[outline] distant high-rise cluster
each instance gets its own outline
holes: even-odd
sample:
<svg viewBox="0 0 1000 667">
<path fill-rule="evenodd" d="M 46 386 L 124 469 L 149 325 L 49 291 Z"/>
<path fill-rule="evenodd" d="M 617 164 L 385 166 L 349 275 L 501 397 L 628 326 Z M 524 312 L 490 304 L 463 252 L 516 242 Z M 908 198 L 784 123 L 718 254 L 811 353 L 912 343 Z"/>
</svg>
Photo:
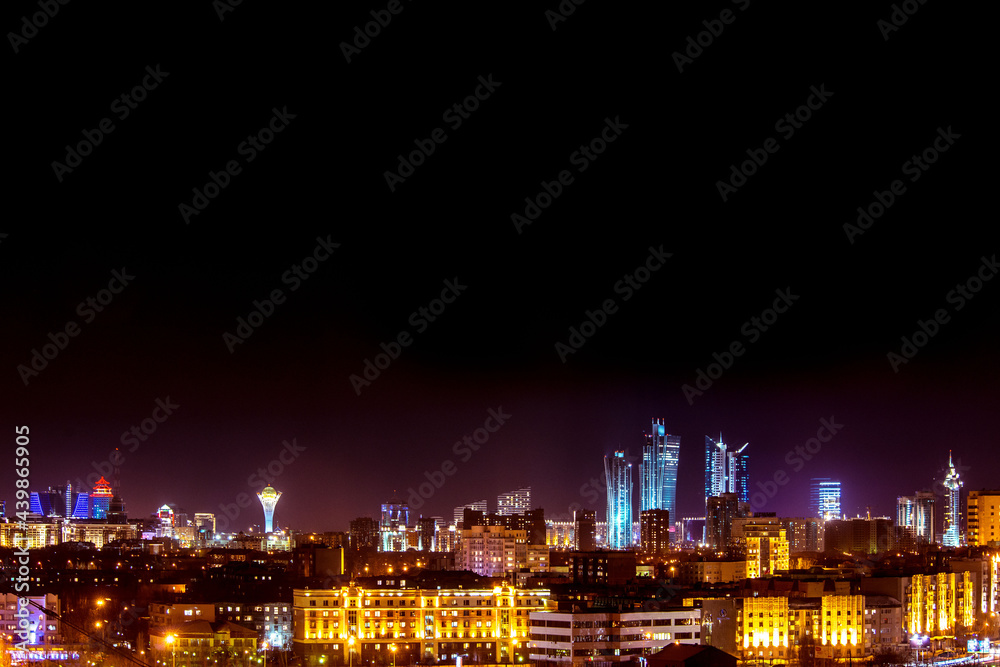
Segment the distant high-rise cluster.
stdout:
<svg viewBox="0 0 1000 667">
<path fill-rule="evenodd" d="M 715 441 L 709 436 L 705 436 L 705 496 L 707 505 L 708 498 L 720 496 L 724 493 L 735 493 L 740 503 L 749 503 L 748 455 L 746 451 L 748 443 L 735 450 L 729 450 L 728 446 L 723 442 L 720 433 L 720 441 Z"/>
<path fill-rule="evenodd" d="M 50 487 L 45 491 L 38 492 L 32 491 L 29 496 L 29 509 L 31 513 L 46 517 L 62 517 L 68 519 L 99 519 L 122 523 L 126 521 L 124 502 L 114 491 L 111 484 L 103 476 L 95 483 L 92 492 L 73 493 L 73 484 L 67 482 L 65 486 Z"/>
<path fill-rule="evenodd" d="M 814 516 L 827 520 L 837 519 L 841 518 L 841 482 L 827 478 L 813 478 L 811 481 L 810 510 Z"/>
<path fill-rule="evenodd" d="M 612 457 L 605 457 L 605 470 L 607 490 L 607 546 L 612 549 L 628 549 L 632 544 L 632 466 L 625 458 L 625 451 L 615 451 Z"/>
</svg>

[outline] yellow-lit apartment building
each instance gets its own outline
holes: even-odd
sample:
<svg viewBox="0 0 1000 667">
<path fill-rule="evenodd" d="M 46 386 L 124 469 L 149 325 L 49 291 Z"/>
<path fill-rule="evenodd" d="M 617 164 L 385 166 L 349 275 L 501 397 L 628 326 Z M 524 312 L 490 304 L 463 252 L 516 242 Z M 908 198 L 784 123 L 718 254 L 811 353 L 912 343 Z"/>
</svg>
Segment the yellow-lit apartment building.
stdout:
<svg viewBox="0 0 1000 667">
<path fill-rule="evenodd" d="M 752 597 L 744 599 L 739 625 L 740 631 L 739 649 L 742 659 L 762 661 L 778 664 L 797 659 L 800 644 L 810 641 L 817 647 L 817 655 L 823 654 L 833 658 L 860 658 L 866 654 L 865 637 L 865 599 L 863 595 L 823 595 L 819 605 L 807 604 L 790 607 L 788 597 Z"/>
<path fill-rule="evenodd" d="M 767 524 L 746 524 L 743 529 L 746 551 L 746 578 L 757 578 L 773 576 L 779 571 L 787 571 L 789 567 L 789 545 L 786 535 L 786 530 L 779 526 Z"/>
<path fill-rule="evenodd" d="M 957 624 L 970 627 L 975 623 L 975 590 L 971 574 L 967 571 L 961 572 L 945 572 L 928 575 L 913 575 L 907 593 L 905 626 L 910 635 L 927 635 L 933 638 L 955 637 Z"/>
<path fill-rule="evenodd" d="M 967 497 L 967 540 L 969 545 L 986 546 L 1000 542 L 1000 491 L 990 491 L 986 490 L 974 491 L 970 490 Z"/>
<path fill-rule="evenodd" d="M 484 589 L 406 587 L 405 579 L 396 585 L 370 588 L 353 585 L 330 589 L 296 589 L 293 593 L 293 646 L 296 654 L 302 656 L 308 665 L 337 664 L 391 663 L 394 659 L 400 665 L 439 660 L 453 661 L 457 656 L 466 656 L 466 661 L 485 663 L 528 661 L 529 613 L 533 611 L 551 611 L 555 606 L 549 602 L 549 590 L 521 589 L 507 585 Z"/>
</svg>

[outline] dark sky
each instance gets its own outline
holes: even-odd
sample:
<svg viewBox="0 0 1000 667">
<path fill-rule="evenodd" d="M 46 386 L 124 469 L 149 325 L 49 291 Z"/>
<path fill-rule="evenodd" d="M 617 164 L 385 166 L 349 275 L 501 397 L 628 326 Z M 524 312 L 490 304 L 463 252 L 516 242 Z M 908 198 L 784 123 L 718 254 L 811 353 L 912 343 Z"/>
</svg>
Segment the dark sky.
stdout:
<svg viewBox="0 0 1000 667">
<path fill-rule="evenodd" d="M 996 154 L 981 22 L 945 5 L 926 4 L 884 39 L 893 5 L 777 7 L 756 0 L 664 9 L 588 1 L 551 29 L 552 2 L 477 5 L 402 1 L 394 15 L 380 2 L 313 7 L 245 2 L 218 18 L 218 3 L 113 7 L 67 4 L 34 33 L 22 23 L 39 5 L 21 1 L 4 6 L 4 30 L 34 35 L 9 47 L 7 213 L 0 227 L 0 280 L 4 297 L 2 411 L 12 452 L 16 424 L 31 427 L 31 488 L 86 480 L 133 425 L 165 416 L 145 441 L 125 446 L 120 485 L 132 517 L 172 502 L 189 512 L 213 511 L 261 488 L 258 468 L 277 470 L 278 523 L 305 530 L 345 530 L 349 521 L 437 476 L 443 483 L 416 512 L 449 516 L 456 505 L 528 484 L 548 515 L 564 514 L 576 503 L 605 511 L 593 488 L 603 475 L 602 457 L 619 447 L 638 454 L 642 431 L 655 416 L 682 438 L 678 508 L 683 516 L 703 514 L 703 436 L 721 432 L 728 443 L 750 443 L 752 485 L 788 474 L 762 509 L 802 515 L 811 476 L 842 479 L 845 512 L 894 513 L 896 497 L 931 485 L 952 448 L 969 488 L 1000 485 L 995 470 L 1000 279 L 988 281 L 969 299 L 952 292 L 978 274 L 993 277 L 997 246 L 992 202 Z M 359 393 L 349 380 L 403 331 L 410 343 Z M 691 402 L 682 390 L 737 340 L 744 352 Z M 908 362 L 894 368 L 887 357 L 939 310 L 943 321 Z M 556 347 L 610 299 L 613 312 L 564 362 Z M 282 299 L 242 343 L 223 338 L 277 289 Z M 844 425 L 808 462 L 785 456 L 815 435 L 825 419 Z M 70 323 L 80 327 L 34 376 L 18 370 Z M 180 209 L 232 161 L 235 173 L 196 216 Z M 454 444 L 487 424 L 490 409 L 510 415 L 476 452 Z M 347 61 L 343 46 L 373 13 L 388 23 Z M 338 246 L 304 280 L 287 273 L 316 251 L 320 240 Z M 443 136 L 418 167 L 386 182 L 403 156 Z M 511 219 L 545 189 L 558 194 L 529 225 Z M 845 230 L 878 196 L 890 206 L 861 233 Z M 754 155 L 760 163 L 739 187 L 721 193 L 718 184 Z M 66 152 L 96 133 L 105 117 L 114 128 L 78 162 Z M 750 318 L 765 316 L 781 291 L 792 304 L 763 332 Z M 420 315 L 451 283 L 457 286 L 432 322 Z M 1 497 L 13 506 L 15 473 L 0 467 Z M 257 149 L 246 142 L 269 124 L 282 128 Z M 118 294 L 103 293 L 116 271 L 133 276 Z M 654 251 L 671 255 L 639 271 L 640 289 L 625 286 Z M 256 498 L 233 525 L 262 521 Z M 447 111 L 478 91 L 465 118 Z M 120 98 L 147 81 L 132 109 Z M 99 313 L 79 303 L 112 296 Z M 937 142 L 926 165 L 909 162 Z M 169 397 L 172 415 L 153 410 Z"/>
</svg>

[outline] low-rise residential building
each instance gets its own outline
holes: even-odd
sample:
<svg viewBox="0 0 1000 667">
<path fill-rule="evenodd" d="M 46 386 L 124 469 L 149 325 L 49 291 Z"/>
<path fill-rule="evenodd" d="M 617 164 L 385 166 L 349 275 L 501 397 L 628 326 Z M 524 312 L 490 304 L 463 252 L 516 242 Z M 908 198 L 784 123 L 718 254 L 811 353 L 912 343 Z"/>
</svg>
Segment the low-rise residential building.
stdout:
<svg viewBox="0 0 1000 667">
<path fill-rule="evenodd" d="M 701 644 L 700 610 L 694 607 L 683 607 L 670 610 L 649 611 L 643 610 L 626 611 L 593 609 L 577 612 L 534 612 L 530 613 L 531 629 L 529 648 L 531 661 L 539 665 L 582 666 L 597 663 L 627 663 L 638 657 L 649 656 L 671 643 Z"/>
</svg>

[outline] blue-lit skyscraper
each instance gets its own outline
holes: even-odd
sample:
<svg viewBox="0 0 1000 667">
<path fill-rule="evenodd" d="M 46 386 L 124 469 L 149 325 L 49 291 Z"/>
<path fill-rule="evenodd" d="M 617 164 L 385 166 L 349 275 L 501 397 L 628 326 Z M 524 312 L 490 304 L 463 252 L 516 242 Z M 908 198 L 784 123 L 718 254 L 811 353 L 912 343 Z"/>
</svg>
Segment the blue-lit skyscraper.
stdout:
<svg viewBox="0 0 1000 667">
<path fill-rule="evenodd" d="M 952 461 L 952 456 L 949 450 L 948 470 L 943 485 L 945 490 L 944 517 L 944 523 L 942 541 L 942 545 L 948 547 L 957 547 L 962 545 L 961 516 L 961 490 L 963 483 Z"/>
<path fill-rule="evenodd" d="M 738 502 L 749 503 L 748 453 L 746 451 L 748 443 L 736 450 L 730 451 L 721 439 L 717 442 L 707 435 L 705 439 L 705 490 L 706 504 L 708 497 L 719 497 L 724 493 L 733 493 L 737 495 Z"/>
<path fill-rule="evenodd" d="M 610 549 L 626 549 L 632 546 L 632 514 L 631 497 L 632 491 L 631 464 L 626 461 L 624 452 L 616 450 L 611 458 L 605 456 L 604 464 L 605 468 L 607 489 L 607 544 Z"/>
<path fill-rule="evenodd" d="M 813 478 L 811 482 L 810 509 L 813 515 L 824 520 L 839 519 L 841 515 L 841 482 L 825 478 Z"/>
<path fill-rule="evenodd" d="M 663 419 L 653 419 L 650 431 L 644 434 L 644 442 L 640 467 L 640 511 L 652 509 L 667 509 L 672 522 L 676 516 L 676 496 L 677 474 L 679 459 L 680 437 L 667 434 Z"/>
</svg>

